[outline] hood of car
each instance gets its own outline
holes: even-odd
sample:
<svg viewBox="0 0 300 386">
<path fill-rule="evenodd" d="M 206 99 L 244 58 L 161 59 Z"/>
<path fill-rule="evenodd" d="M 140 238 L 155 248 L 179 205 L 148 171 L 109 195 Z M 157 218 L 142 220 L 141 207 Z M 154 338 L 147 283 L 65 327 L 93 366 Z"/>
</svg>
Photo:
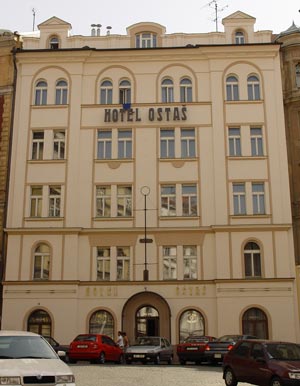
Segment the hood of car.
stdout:
<svg viewBox="0 0 300 386">
<path fill-rule="evenodd" d="M 53 376 L 57 375 L 72 374 L 71 370 L 64 362 L 59 359 L 37 359 L 26 358 L 22 359 L 0 359 L 1 376 L 37 376 L 51 375 Z"/>
<path fill-rule="evenodd" d="M 127 348 L 126 352 L 142 353 L 146 353 L 150 351 L 159 351 L 160 349 L 160 347 L 158 346 L 141 346 L 137 345 L 135 346 L 131 346 Z"/>
</svg>

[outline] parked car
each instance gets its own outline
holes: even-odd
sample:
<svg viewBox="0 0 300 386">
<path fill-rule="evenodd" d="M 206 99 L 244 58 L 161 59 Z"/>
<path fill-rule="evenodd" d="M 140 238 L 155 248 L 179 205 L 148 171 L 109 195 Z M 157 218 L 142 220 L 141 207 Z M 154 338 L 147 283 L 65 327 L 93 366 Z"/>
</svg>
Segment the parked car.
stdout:
<svg viewBox="0 0 300 386">
<path fill-rule="evenodd" d="M 242 339 L 256 339 L 256 337 L 255 336 L 247 335 L 225 335 L 215 340 L 217 341 L 208 342 L 205 347 L 205 356 L 206 360 L 212 364 L 215 364 L 219 362 L 222 362 L 224 357 L 227 352 L 231 350 L 236 343 L 237 342 Z"/>
<path fill-rule="evenodd" d="M 80 334 L 71 342 L 69 350 L 69 363 L 76 363 L 78 360 L 83 361 L 89 361 L 92 363 L 99 363 L 103 364 L 107 361 L 112 361 L 116 363 L 123 363 L 124 359 L 124 353 L 122 349 L 108 336 L 101 334 Z"/>
<path fill-rule="evenodd" d="M 56 352 L 60 351 L 65 352 L 65 356 L 62 356 L 61 359 L 67 362 L 68 362 L 69 358 L 68 359 L 69 345 L 62 345 L 56 341 L 53 337 L 44 335 L 43 337 L 48 341 L 55 351 Z"/>
<path fill-rule="evenodd" d="M 224 357 L 223 366 L 223 377 L 227 386 L 235 386 L 240 382 L 245 382 L 257 385 L 275 386 L 296 385 L 300 385 L 300 345 L 295 343 L 261 340 L 243 340 L 238 342 L 232 350 Z"/>
<path fill-rule="evenodd" d="M 57 385 L 75 386 L 75 378 L 70 368 L 64 362 L 60 360 L 58 355 L 47 341 L 41 336 L 34 333 L 22 331 L 14 331 L 0 330 L 0 384 L 3 385 L 46 384 Z"/>
<path fill-rule="evenodd" d="M 176 346 L 176 350 L 179 361 L 181 364 L 185 364 L 187 362 L 194 362 L 197 364 L 201 364 L 201 362 L 205 361 L 205 348 L 207 343 L 210 342 L 215 341 L 217 338 L 211 336 L 195 335 L 191 335 L 181 343 Z"/>
<path fill-rule="evenodd" d="M 136 343 L 128 347 L 125 353 L 125 357 L 126 363 L 139 362 L 145 363 L 149 362 L 153 362 L 156 364 L 160 364 L 161 361 L 165 361 L 169 364 L 171 364 L 173 360 L 173 348 L 167 339 L 163 337 L 144 336 L 142 337 L 138 337 Z"/>
</svg>

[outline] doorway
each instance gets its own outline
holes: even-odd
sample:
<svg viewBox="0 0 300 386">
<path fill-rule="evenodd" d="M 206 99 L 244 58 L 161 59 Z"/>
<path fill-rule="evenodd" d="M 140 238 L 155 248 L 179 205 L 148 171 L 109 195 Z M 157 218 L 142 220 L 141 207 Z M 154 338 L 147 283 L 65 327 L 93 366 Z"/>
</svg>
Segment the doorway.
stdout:
<svg viewBox="0 0 300 386">
<path fill-rule="evenodd" d="M 153 307 L 149 305 L 148 306 L 144 306 L 139 309 L 136 314 L 136 337 L 141 336 L 159 336 L 159 315 L 157 310 Z"/>
</svg>

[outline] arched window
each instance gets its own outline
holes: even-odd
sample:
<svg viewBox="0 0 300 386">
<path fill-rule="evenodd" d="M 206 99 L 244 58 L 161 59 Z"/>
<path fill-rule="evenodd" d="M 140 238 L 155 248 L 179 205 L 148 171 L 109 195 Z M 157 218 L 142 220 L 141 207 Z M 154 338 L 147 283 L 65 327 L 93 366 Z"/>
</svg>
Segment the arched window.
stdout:
<svg viewBox="0 0 300 386">
<path fill-rule="evenodd" d="M 245 246 L 244 251 L 244 255 L 245 277 L 248 278 L 255 278 L 260 277 L 262 276 L 261 263 L 261 256 L 260 247 L 254 242 L 248 242 Z"/>
<path fill-rule="evenodd" d="M 119 103 L 124 105 L 125 104 L 130 104 L 131 102 L 131 85 L 130 81 L 126 80 L 124 80 L 120 82 L 119 87 Z"/>
<path fill-rule="evenodd" d="M 199 335 L 203 335 L 205 334 L 205 330 L 204 319 L 202 315 L 199 311 L 192 309 L 188 310 L 187 310 L 181 314 L 179 321 L 179 338 L 180 342 L 184 341 L 189 335 L 195 334 Z"/>
<path fill-rule="evenodd" d="M 91 315 L 89 323 L 89 333 L 93 333 L 92 334 L 96 333 L 103 334 L 107 335 L 113 339 L 114 339 L 114 320 L 112 315 L 108 312 L 104 310 L 98 310 Z"/>
<path fill-rule="evenodd" d="M 245 44 L 245 38 L 244 33 L 240 31 L 236 31 L 235 34 L 235 44 Z"/>
<path fill-rule="evenodd" d="M 191 80 L 187 78 L 183 78 L 180 82 L 180 102 L 192 102 L 192 84 Z"/>
<path fill-rule="evenodd" d="M 27 321 L 27 331 L 28 331 L 42 335 L 47 336 L 51 336 L 52 324 L 51 318 L 49 314 L 46 311 L 42 310 L 37 310 L 33 312 L 32 312 L 29 317 Z"/>
<path fill-rule="evenodd" d="M 34 269 L 33 278 L 39 280 L 47 280 L 49 279 L 50 269 L 50 249 L 48 245 L 43 243 L 40 243 L 36 248 L 34 252 Z"/>
<path fill-rule="evenodd" d="M 55 37 L 50 38 L 49 45 L 50 47 L 48 48 L 53 49 L 58 49 L 59 47 L 59 41 L 58 37 L 54 36 Z"/>
<path fill-rule="evenodd" d="M 113 90 L 113 85 L 111 81 L 107 80 L 106 80 L 102 82 L 100 86 L 100 104 L 112 104 Z"/>
<path fill-rule="evenodd" d="M 136 34 L 136 48 L 151 48 L 156 47 L 157 43 L 157 35 L 151 32 L 143 32 L 139 34 Z"/>
<path fill-rule="evenodd" d="M 136 320 L 137 332 L 136 337 L 141 336 L 158 336 L 159 334 L 159 314 L 157 310 L 153 307 L 149 305 L 148 306 L 144 306 L 137 311 L 136 316 Z"/>
<path fill-rule="evenodd" d="M 259 100 L 261 99 L 260 92 L 260 83 L 258 77 L 254 75 L 252 75 L 248 77 L 247 82 L 248 96 L 248 100 Z"/>
<path fill-rule="evenodd" d="M 300 64 L 298 63 L 295 68 L 296 82 L 296 87 L 300 88 Z"/>
<path fill-rule="evenodd" d="M 38 81 L 35 88 L 35 105 L 46 105 L 47 103 L 47 82 L 45 81 Z"/>
<path fill-rule="evenodd" d="M 68 85 L 66 81 L 64 80 L 60 80 L 56 82 L 56 89 L 55 104 L 58 105 L 63 105 L 67 104 L 68 94 Z"/>
<path fill-rule="evenodd" d="M 268 327 L 268 322 L 266 314 L 260 309 L 258 308 L 250 308 L 243 314 L 242 323 L 242 332 L 243 334 L 252 335 L 260 339 L 267 339 L 269 338 Z"/>
<path fill-rule="evenodd" d="M 226 80 L 226 96 L 228 101 L 239 100 L 239 90 L 238 79 L 234 76 L 228 76 Z"/>
<path fill-rule="evenodd" d="M 164 79 L 161 84 L 162 100 L 163 103 L 167 103 L 174 102 L 174 92 L 173 81 L 170 79 Z"/>
</svg>

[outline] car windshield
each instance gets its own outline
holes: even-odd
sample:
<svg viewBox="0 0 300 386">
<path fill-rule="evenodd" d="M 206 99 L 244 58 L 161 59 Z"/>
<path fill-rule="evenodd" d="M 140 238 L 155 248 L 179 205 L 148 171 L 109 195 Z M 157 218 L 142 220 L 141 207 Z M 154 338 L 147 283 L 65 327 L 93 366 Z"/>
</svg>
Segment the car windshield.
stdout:
<svg viewBox="0 0 300 386">
<path fill-rule="evenodd" d="M 73 340 L 78 341 L 96 341 L 97 339 L 98 338 L 94 335 L 80 335 L 78 336 Z"/>
<path fill-rule="evenodd" d="M 226 335 L 221 337 L 217 340 L 219 341 L 222 342 L 230 342 L 235 341 L 240 339 L 240 336 L 236 335 Z"/>
<path fill-rule="evenodd" d="M 42 337 L 38 336 L 0 336 L 0 359 L 16 359 L 25 358 L 48 359 L 58 359 L 55 353 L 46 341 Z"/>
<path fill-rule="evenodd" d="M 278 360 L 299 361 L 300 359 L 300 345 L 292 343 L 267 343 L 266 345 L 266 349 L 268 354 L 271 359 Z"/>
<path fill-rule="evenodd" d="M 151 337 L 142 337 L 137 339 L 136 345 L 143 346 L 160 346 L 160 340 L 159 338 Z"/>
</svg>

